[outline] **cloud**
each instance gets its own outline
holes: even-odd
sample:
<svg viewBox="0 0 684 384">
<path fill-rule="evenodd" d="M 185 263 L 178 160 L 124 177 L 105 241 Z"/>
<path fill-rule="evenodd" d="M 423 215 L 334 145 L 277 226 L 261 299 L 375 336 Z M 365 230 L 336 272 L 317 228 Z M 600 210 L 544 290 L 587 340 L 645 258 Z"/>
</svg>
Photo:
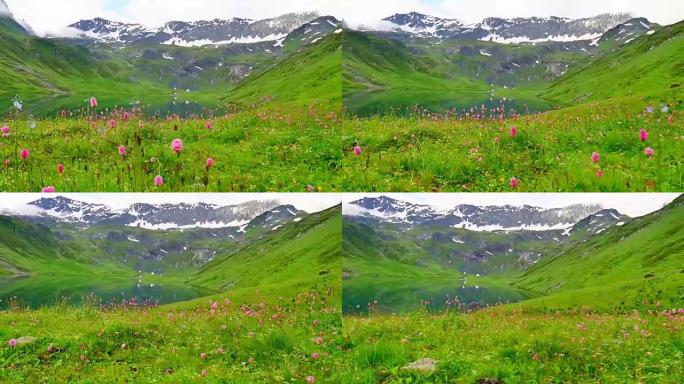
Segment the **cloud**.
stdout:
<svg viewBox="0 0 684 384">
<path fill-rule="evenodd" d="M 380 20 L 395 13 L 415 11 L 442 17 L 457 18 L 465 22 L 477 22 L 486 17 L 563 16 L 575 18 L 592 16 L 601 13 L 629 12 L 662 24 L 670 24 L 684 19 L 684 2 L 669 0 L 636 1 L 632 0 L 577 0 L 570 2 L 539 0 L 451 0 L 298 0 L 283 1 L 263 0 L 194 0 L 137 0 L 133 1 L 105 0 L 68 0 L 56 1 L 34 0 L 5 0 L 18 19 L 24 19 L 40 34 L 58 31 L 67 25 L 84 18 L 102 17 L 127 22 L 135 22 L 154 27 L 172 20 L 191 20 L 239 17 L 259 19 L 272 17 L 291 12 L 314 11 L 344 19 L 350 26 L 375 25 Z"/>
</svg>

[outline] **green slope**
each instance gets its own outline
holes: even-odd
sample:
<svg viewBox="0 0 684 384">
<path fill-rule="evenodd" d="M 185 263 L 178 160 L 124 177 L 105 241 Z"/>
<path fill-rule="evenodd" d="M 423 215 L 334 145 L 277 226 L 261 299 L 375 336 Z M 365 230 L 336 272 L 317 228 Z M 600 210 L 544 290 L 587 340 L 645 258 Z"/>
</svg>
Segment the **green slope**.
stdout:
<svg viewBox="0 0 684 384">
<path fill-rule="evenodd" d="M 542 261 L 527 271 L 514 282 L 517 286 L 546 296 L 533 301 L 529 305 L 559 305 L 563 306 L 586 305 L 597 307 L 639 303 L 643 301 L 662 301 L 663 305 L 684 305 L 684 209 L 684 196 L 680 196 L 665 208 L 649 215 L 631 220 L 623 226 L 614 227 L 553 257 Z"/>
<path fill-rule="evenodd" d="M 486 85 L 465 77 L 450 79 L 445 76 L 447 68 L 432 57 L 415 55 L 404 43 L 394 40 L 386 40 L 368 33 L 345 30 L 343 34 L 344 39 L 343 90 L 344 105 L 353 113 L 363 115 L 385 112 L 394 107 L 404 107 L 416 104 L 423 105 L 441 105 L 449 99 L 454 100 L 459 96 L 464 97 L 470 93 L 475 93 L 480 100 L 487 91 Z"/>
<path fill-rule="evenodd" d="M 57 224 L 50 227 L 25 221 L 20 218 L 0 216 L 0 274 L 16 276 L 25 275 L 58 276 L 78 274 L 92 276 L 111 274 L 124 275 L 153 274 L 185 279 L 201 268 L 212 253 L 225 253 L 233 251 L 244 239 L 212 236 L 212 230 L 203 229 L 158 231 L 132 227 L 118 226 L 99 226 L 82 229 L 66 224 Z"/>
<path fill-rule="evenodd" d="M 661 28 L 651 35 L 644 35 L 625 45 L 603 55 L 597 59 L 564 75 L 542 93 L 543 97 L 559 102 L 568 104 L 627 95 L 650 96 L 658 96 L 671 92 L 681 93 L 684 76 L 684 21 L 679 23 Z"/>
<path fill-rule="evenodd" d="M 259 105 L 268 101 L 302 104 L 314 102 L 341 103 L 341 72 L 342 58 L 341 47 L 342 39 L 340 34 L 332 34 L 291 54 L 256 73 L 252 74 L 239 84 L 224 97 L 224 101 L 241 106 L 250 106 Z"/>
<path fill-rule="evenodd" d="M 276 232 L 262 236 L 231 254 L 218 257 L 198 272 L 188 281 L 192 284 L 217 290 L 258 288 L 265 293 L 286 294 L 283 292 L 298 292 L 318 284 L 339 286 L 341 270 L 340 262 L 342 217 L 341 207 L 337 206 L 308 216 L 301 221 L 288 224 Z"/>
<path fill-rule="evenodd" d="M 97 249 L 83 242 L 73 241 L 64 241 L 57 238 L 51 228 L 43 225 L 29 223 L 15 218 L 0 216 L 0 275 L 20 275 L 34 273 L 43 273 L 47 275 L 70 274 L 120 274 L 124 270 L 110 261 L 104 261 L 98 265 L 93 265 L 91 262 L 98 253 Z M 133 274 L 132 269 L 127 274 Z"/>
<path fill-rule="evenodd" d="M 5 31 L 10 34 L 21 35 L 28 35 L 28 33 L 24 27 L 19 24 L 12 18 L 6 16 L 0 15 L 0 31 Z"/>
<path fill-rule="evenodd" d="M 684 305 L 684 194 L 663 209 L 640 218 L 631 219 L 623 225 L 616 225 L 600 233 L 589 235 L 580 229 L 565 239 L 558 231 L 536 232 L 496 232 L 484 233 L 453 229 L 418 227 L 407 230 L 391 224 L 372 226 L 345 219 L 343 231 L 343 266 L 345 305 L 354 305 L 375 297 L 382 297 L 385 305 L 391 304 L 393 310 L 406 307 L 406 303 L 428 293 L 438 297 L 450 294 L 460 287 L 459 296 L 466 299 L 470 293 L 467 286 L 485 287 L 473 297 L 478 300 L 488 294 L 501 295 L 515 291 L 533 298 L 523 302 L 523 307 L 540 309 L 586 306 L 596 309 L 629 308 L 658 301 L 665 307 Z M 537 262 L 520 263 L 523 254 L 544 256 Z M 486 264 L 477 258 L 484 253 L 488 254 Z M 558 243 L 554 238 L 564 238 Z"/>
<path fill-rule="evenodd" d="M 462 278 L 464 274 L 500 278 L 508 278 L 516 276 L 532 264 L 531 260 L 523 261 L 523 254 L 527 257 L 543 257 L 557 253 L 567 243 L 580 240 L 581 234 L 563 237 L 560 230 L 542 232 L 520 231 L 501 231 L 483 232 L 426 225 L 408 229 L 393 224 L 385 223 L 372 227 L 363 223 L 355 222 L 354 217 L 347 217 L 343 227 L 343 240 L 344 266 L 346 274 L 350 276 L 368 276 L 377 275 L 401 277 L 417 276 L 450 277 Z"/>
<path fill-rule="evenodd" d="M 554 63 L 573 63 L 587 54 L 572 52 L 566 52 L 554 45 L 524 46 L 465 40 L 437 43 L 421 41 L 406 43 L 368 33 L 353 31 L 344 31 L 343 96 L 345 105 L 351 113 L 361 115 L 381 114 L 409 108 L 417 105 L 433 111 L 468 108 L 484 104 L 490 107 L 498 106 L 499 100 L 506 96 L 509 107 L 522 108 L 526 104 L 531 110 L 543 110 L 549 108 L 545 102 L 536 98 L 536 94 L 553 78 L 542 65 L 534 65 L 535 60 L 542 60 Z M 524 65 L 511 64 L 517 61 Z"/>
<path fill-rule="evenodd" d="M 2 52 L 0 63 L 0 101 L 3 105 L 2 110 L 6 110 L 14 96 L 18 95 L 23 102 L 35 102 L 34 113 L 48 112 L 66 106 L 70 107 L 85 105 L 85 100 L 92 95 L 98 95 L 102 106 L 128 103 L 147 94 L 168 94 L 168 91 L 150 81 L 142 81 L 134 76 L 135 72 L 133 66 L 123 61 L 101 61 L 85 47 L 68 45 L 54 39 L 39 38 L 20 33 L 5 22 L 0 24 L 0 52 Z"/>
</svg>

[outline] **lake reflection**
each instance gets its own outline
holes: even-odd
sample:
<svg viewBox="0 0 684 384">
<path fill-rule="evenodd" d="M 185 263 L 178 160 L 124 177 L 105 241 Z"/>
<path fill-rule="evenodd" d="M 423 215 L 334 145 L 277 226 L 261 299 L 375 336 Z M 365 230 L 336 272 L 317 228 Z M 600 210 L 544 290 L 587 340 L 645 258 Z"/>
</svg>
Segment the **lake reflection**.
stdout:
<svg viewBox="0 0 684 384">
<path fill-rule="evenodd" d="M 476 309 L 494 305 L 521 301 L 527 298 L 526 294 L 509 286 L 494 285 L 490 286 L 463 286 L 461 280 L 431 279 L 394 279 L 362 277 L 345 280 L 343 284 L 343 313 L 348 314 L 359 314 L 364 315 L 370 312 L 399 313 L 424 308 L 432 312 L 439 312 L 447 310 L 463 310 Z"/>
<path fill-rule="evenodd" d="M 7 309 L 13 301 L 22 308 L 27 307 L 34 309 L 47 306 L 51 306 L 65 302 L 76 306 L 80 306 L 86 303 L 94 303 L 103 306 L 110 306 L 125 303 L 129 305 L 152 306 L 190 300 L 210 294 L 211 293 L 179 282 L 145 282 L 130 278 L 123 279 L 110 279 L 98 277 L 86 278 L 80 276 L 71 278 L 30 277 L 0 280 L 0 309 Z"/>
</svg>

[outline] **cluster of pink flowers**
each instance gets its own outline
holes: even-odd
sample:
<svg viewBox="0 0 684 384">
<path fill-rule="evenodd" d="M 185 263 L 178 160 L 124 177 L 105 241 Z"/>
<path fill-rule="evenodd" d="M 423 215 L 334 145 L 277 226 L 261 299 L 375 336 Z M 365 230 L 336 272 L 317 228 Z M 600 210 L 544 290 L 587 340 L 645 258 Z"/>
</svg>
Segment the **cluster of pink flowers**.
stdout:
<svg viewBox="0 0 684 384">
<path fill-rule="evenodd" d="M 183 149 L 183 143 L 181 139 L 177 138 L 172 141 L 171 147 L 173 151 L 179 154 Z"/>
</svg>

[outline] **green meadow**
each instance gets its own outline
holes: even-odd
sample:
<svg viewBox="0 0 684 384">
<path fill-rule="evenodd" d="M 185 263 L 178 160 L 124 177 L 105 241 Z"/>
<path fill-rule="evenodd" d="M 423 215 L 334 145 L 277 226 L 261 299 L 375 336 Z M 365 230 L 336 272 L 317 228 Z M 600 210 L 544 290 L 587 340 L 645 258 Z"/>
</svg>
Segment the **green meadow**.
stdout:
<svg viewBox="0 0 684 384">
<path fill-rule="evenodd" d="M 454 265 L 439 260 L 439 245 L 428 240 L 416 244 L 401 240 L 394 227 L 359 231 L 363 226 L 345 222 L 343 233 L 343 296 L 345 351 L 347 382 L 368 383 L 679 383 L 684 376 L 680 362 L 684 354 L 684 259 L 682 252 L 684 200 L 681 196 L 663 209 L 587 237 L 583 236 L 557 248 L 532 266 L 496 275 L 463 274 L 459 269 L 468 268 L 467 260 Z M 487 235 L 478 232 L 470 236 L 488 236 L 494 239 L 502 234 Z M 498 262 L 493 255 L 488 264 Z M 419 228 L 405 235 L 412 237 Z"/>
<path fill-rule="evenodd" d="M 341 209 L 333 207 L 259 236 L 255 234 L 252 240 L 230 247 L 202 268 L 185 275 L 145 276 L 143 283 L 162 285 L 173 297 L 170 304 L 164 304 L 164 296 L 156 296 L 161 305 L 107 300 L 108 296 L 125 286 L 127 277 L 132 285 L 138 282 L 136 274 L 102 267 L 97 272 L 58 268 L 32 261 L 43 256 L 34 252 L 36 245 L 18 243 L 11 263 L 21 265 L 34 292 L 25 292 L 20 285 L 3 283 L 1 292 L 10 296 L 0 315 L 0 338 L 4 341 L 0 351 L 0 381 L 10 383 L 41 382 L 160 382 L 303 383 L 310 376 L 319 382 L 329 382 L 340 375 L 340 349 L 342 330 L 340 283 L 340 248 Z M 74 294 L 83 293 L 83 297 L 58 299 L 30 309 L 26 294 L 47 294 L 65 288 Z M 74 244 L 56 241 L 63 259 L 50 265 L 83 265 L 77 255 L 68 252 Z M 13 297 L 8 287 L 14 287 L 17 295 Z M 192 290 L 192 295 L 182 296 L 186 290 Z M 86 291 L 97 284 L 98 290 Z M 266 260 L 269 268 L 261 268 Z"/>
<path fill-rule="evenodd" d="M 419 39 L 405 42 L 361 32 L 346 32 L 344 41 L 343 96 L 345 115 L 342 124 L 342 141 L 346 147 L 341 184 L 349 191 L 433 191 L 437 192 L 518 191 L 612 191 L 678 191 L 682 189 L 682 92 L 682 34 L 684 24 L 680 22 L 639 37 L 622 46 L 600 46 L 590 54 L 563 50 L 562 45 L 509 45 L 475 41 L 425 42 Z M 539 65 L 511 67 L 510 58 L 525 60 L 535 56 Z M 552 75 L 549 63 L 563 64 L 565 69 Z M 638 140 L 641 128 L 653 133 L 645 142 Z M 354 146 L 362 148 L 361 156 L 352 152 Z M 593 152 L 599 153 L 599 162 L 592 162 Z M 653 156 L 644 154 L 647 147 L 653 149 Z M 511 178 L 518 180 L 517 186 L 511 187 Z M 485 73 L 482 68 L 500 68 Z"/>
</svg>

